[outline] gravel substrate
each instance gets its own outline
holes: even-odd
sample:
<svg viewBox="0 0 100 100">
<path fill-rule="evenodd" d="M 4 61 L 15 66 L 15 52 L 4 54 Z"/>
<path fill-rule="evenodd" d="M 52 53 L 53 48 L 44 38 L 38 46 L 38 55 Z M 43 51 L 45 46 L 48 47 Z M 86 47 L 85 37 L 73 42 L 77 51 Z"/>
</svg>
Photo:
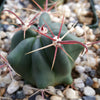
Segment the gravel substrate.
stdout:
<svg viewBox="0 0 100 100">
<path fill-rule="evenodd" d="M 64 84 L 56 86 L 48 86 L 48 88 L 43 90 L 44 89 L 38 89 L 35 87 L 31 86 L 31 84 L 26 84 L 26 83 L 18 74 L 17 76 L 15 72 L 9 73 L 9 70 L 6 64 L 3 68 L 0 68 L 0 100 L 43 100 L 41 93 L 44 92 L 44 100 L 100 100 L 100 43 L 92 45 L 89 45 L 88 49 L 89 49 L 87 54 L 85 54 L 81 53 L 75 62 L 75 66 L 72 73 L 73 79 L 73 83 L 71 86 L 67 86 Z M 92 24 L 93 17 L 92 13 L 89 9 L 90 5 L 89 2 L 82 0 L 73 0 L 76 2 L 70 2 L 64 5 L 60 5 L 59 7 L 56 7 L 54 12 L 53 13 L 49 12 L 51 17 L 52 21 L 59 22 L 61 22 L 63 14 L 62 12 L 65 12 L 65 24 L 68 24 L 67 27 L 69 29 L 71 28 L 73 23 L 77 21 L 80 23 L 84 24 L 81 28 L 78 24 L 75 28 L 71 34 L 73 34 L 81 38 L 85 39 L 87 43 L 93 42 L 99 40 L 100 40 L 100 21 L 99 23 L 99 28 L 94 29 L 94 30 L 85 25 L 89 25 Z M 21 24 L 17 18 L 11 14 L 7 12 L 4 12 L 0 17 L 1 18 L 0 23 L 4 24 L 0 28 L 0 53 L 5 59 L 9 53 L 10 49 L 11 39 L 15 33 L 14 30 L 16 29 L 15 25 L 7 25 L 10 24 Z M 4 9 L 6 10 L 8 9 L 16 13 L 23 21 L 24 22 L 26 22 L 35 15 L 36 12 L 39 12 L 39 10 L 36 10 L 28 0 L 6 0 L 6 4 L 4 5 Z M 97 13 L 99 20 L 100 20 L 100 0 L 94 0 L 95 2 L 96 13 Z M 1 65 L 5 63 L 3 59 L 1 57 L 0 59 L 0 65 Z M 33 9 L 34 11 L 27 10 L 23 10 L 23 8 Z M 86 17 L 86 16 L 90 16 L 91 17 Z"/>
</svg>

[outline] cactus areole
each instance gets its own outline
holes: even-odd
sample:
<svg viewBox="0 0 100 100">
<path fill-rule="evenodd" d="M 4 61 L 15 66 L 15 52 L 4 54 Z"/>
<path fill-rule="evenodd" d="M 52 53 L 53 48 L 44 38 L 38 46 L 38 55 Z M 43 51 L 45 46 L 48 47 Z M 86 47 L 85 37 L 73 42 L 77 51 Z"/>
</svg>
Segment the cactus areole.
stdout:
<svg viewBox="0 0 100 100">
<path fill-rule="evenodd" d="M 38 27 L 32 26 L 33 29 L 31 31 L 31 28 L 26 30 L 25 40 L 23 37 L 24 31 L 22 30 L 16 32 L 12 39 L 11 47 L 11 51 L 8 56 L 7 58 L 10 64 L 14 69 L 14 70 L 22 76 L 25 80 L 33 85 L 37 86 L 39 88 L 45 88 L 50 85 L 52 85 L 54 86 L 58 84 L 71 84 L 73 80 L 72 79 L 71 73 L 74 66 L 74 62 L 84 48 L 81 44 L 77 43 L 79 42 L 83 42 L 83 40 L 71 34 L 69 34 L 64 37 L 63 37 L 67 30 L 66 26 L 62 23 L 56 23 L 52 22 L 48 13 L 44 12 L 45 13 L 42 13 L 39 19 L 39 25 L 38 23 L 39 29 Z M 47 33 L 43 33 L 43 29 L 45 29 Z M 32 53 L 28 53 L 31 51 L 33 51 Z"/>
</svg>

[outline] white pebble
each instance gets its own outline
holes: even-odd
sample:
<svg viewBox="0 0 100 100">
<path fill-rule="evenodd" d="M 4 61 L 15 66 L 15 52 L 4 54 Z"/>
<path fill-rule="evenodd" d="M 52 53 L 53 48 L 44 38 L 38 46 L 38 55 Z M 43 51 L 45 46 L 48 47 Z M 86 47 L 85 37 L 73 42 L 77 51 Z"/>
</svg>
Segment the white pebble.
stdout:
<svg viewBox="0 0 100 100">
<path fill-rule="evenodd" d="M 74 79 L 74 83 L 76 88 L 78 89 L 86 87 L 85 86 L 85 85 L 82 79 L 80 78 L 76 78 L 78 79 Z"/>
<path fill-rule="evenodd" d="M 61 90 L 57 90 L 57 95 L 62 96 L 60 97 L 64 97 L 64 96 Z"/>
<path fill-rule="evenodd" d="M 50 92 L 55 94 L 56 92 L 55 88 L 52 86 L 48 86 L 48 88 Z"/>
<path fill-rule="evenodd" d="M 83 66 L 76 66 L 75 69 L 77 72 L 81 74 L 84 73 L 85 69 Z"/>
<path fill-rule="evenodd" d="M 9 44 L 10 43 L 9 39 L 4 39 L 4 43 L 7 44 Z"/>
<path fill-rule="evenodd" d="M 84 95 L 89 96 L 94 96 L 95 94 L 95 90 L 92 88 L 88 86 L 84 88 Z"/>
<path fill-rule="evenodd" d="M 77 35 L 78 36 L 82 36 L 84 34 L 84 30 L 79 26 L 76 26 L 75 31 Z"/>
<path fill-rule="evenodd" d="M 3 87 L 8 84 L 11 83 L 11 78 L 9 74 L 7 74 L 7 75 L 3 77 L 1 75 L 0 78 L 0 86 Z"/>
<path fill-rule="evenodd" d="M 68 29 L 71 29 L 73 24 L 74 23 L 69 23 L 67 26 Z"/>
<path fill-rule="evenodd" d="M 62 97 L 58 96 L 51 96 L 50 100 L 62 100 Z"/>
<path fill-rule="evenodd" d="M 94 35 L 90 35 L 90 39 L 91 41 L 95 40 L 96 36 Z"/>
<path fill-rule="evenodd" d="M 66 98 L 71 99 L 79 99 L 80 98 L 79 95 L 78 91 L 72 90 L 74 89 L 68 88 L 70 89 L 66 89 Z"/>
<path fill-rule="evenodd" d="M 77 100 L 81 100 L 83 99 L 79 99 Z"/>
<path fill-rule="evenodd" d="M 98 82 L 98 78 L 94 77 L 96 78 L 93 78 L 94 83 L 95 82 Z"/>
<path fill-rule="evenodd" d="M 8 94 L 12 94 L 13 93 L 19 89 L 19 85 L 18 81 L 14 80 L 13 79 L 11 83 L 8 87 L 7 90 Z"/>
<path fill-rule="evenodd" d="M 70 16 L 69 21 L 75 22 L 76 21 L 72 16 L 71 18 Z"/>
<path fill-rule="evenodd" d="M 89 76 L 84 73 L 82 73 L 80 77 L 84 82 L 87 78 Z"/>
<path fill-rule="evenodd" d="M 88 66 L 93 67 L 95 67 L 97 63 L 96 64 L 96 59 L 92 57 L 89 57 L 88 60 L 88 64 L 87 62 Z"/>
<path fill-rule="evenodd" d="M 33 93 L 33 90 L 31 86 L 29 85 L 25 85 L 24 84 L 23 89 L 25 95 L 29 95 Z"/>
<path fill-rule="evenodd" d="M 88 50 L 88 54 L 92 57 L 96 57 L 96 52 L 95 54 L 92 50 Z"/>
<path fill-rule="evenodd" d="M 45 100 L 47 99 L 42 99 L 44 98 L 40 95 L 37 95 L 35 99 L 36 100 Z"/>
<path fill-rule="evenodd" d="M 65 12 L 65 17 L 70 17 L 71 15 L 71 11 L 67 5 L 61 5 L 58 7 L 58 11 L 61 13 Z"/>
<path fill-rule="evenodd" d="M 8 74 L 4 77 L 3 78 L 2 83 L 3 81 L 6 85 L 7 84 L 11 83 L 11 80 L 12 82 L 10 74 Z"/>
<path fill-rule="evenodd" d="M 100 95 L 96 95 L 96 100 L 100 100 Z"/>
<path fill-rule="evenodd" d="M 1 31 L 0 32 L 0 39 L 6 37 L 7 35 L 5 32 Z"/>
<path fill-rule="evenodd" d="M 63 97 L 62 100 L 66 100 L 66 97 Z"/>
</svg>

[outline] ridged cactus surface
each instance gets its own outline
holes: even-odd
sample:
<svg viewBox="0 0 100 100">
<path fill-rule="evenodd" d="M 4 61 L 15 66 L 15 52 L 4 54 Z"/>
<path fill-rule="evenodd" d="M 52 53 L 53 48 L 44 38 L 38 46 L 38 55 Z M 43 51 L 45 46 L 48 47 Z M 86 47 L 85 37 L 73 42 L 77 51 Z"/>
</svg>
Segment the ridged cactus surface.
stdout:
<svg viewBox="0 0 100 100">
<path fill-rule="evenodd" d="M 25 34 L 25 40 L 23 37 L 24 32 L 21 30 L 16 33 L 15 34 L 12 39 L 11 47 L 11 51 L 7 58 L 12 67 L 14 68 L 16 72 L 20 74 L 26 81 L 38 87 L 39 88 L 45 88 L 50 85 L 52 85 L 54 86 L 58 84 L 71 84 L 73 80 L 72 79 L 71 73 L 74 66 L 74 62 L 79 55 L 81 51 L 82 51 L 84 47 L 82 45 L 78 44 L 61 44 L 62 48 L 71 56 L 71 58 L 63 52 L 63 50 L 58 47 L 55 61 L 52 71 L 51 69 L 55 52 L 55 46 L 51 46 L 42 50 L 39 50 L 35 52 L 29 54 L 25 54 L 33 50 L 52 44 L 53 41 L 43 35 L 40 35 L 38 32 L 31 30 L 31 28 L 27 30 Z M 62 28 L 61 28 L 61 24 L 62 23 L 56 23 L 52 22 L 48 13 L 42 13 L 39 19 L 39 27 L 41 27 L 44 25 L 48 30 L 47 34 L 46 35 L 53 38 L 52 34 L 51 36 L 51 31 L 48 29 L 47 24 L 55 36 L 58 36 L 59 30 L 61 29 L 60 37 L 60 38 L 68 31 L 65 25 L 63 23 Z M 63 41 L 69 41 L 69 40 L 82 42 L 83 40 L 71 34 L 69 34 L 64 37 Z M 38 27 L 34 29 L 38 30 Z M 45 23 L 46 21 L 46 25 Z M 33 27 L 35 27 L 34 25 Z"/>
</svg>

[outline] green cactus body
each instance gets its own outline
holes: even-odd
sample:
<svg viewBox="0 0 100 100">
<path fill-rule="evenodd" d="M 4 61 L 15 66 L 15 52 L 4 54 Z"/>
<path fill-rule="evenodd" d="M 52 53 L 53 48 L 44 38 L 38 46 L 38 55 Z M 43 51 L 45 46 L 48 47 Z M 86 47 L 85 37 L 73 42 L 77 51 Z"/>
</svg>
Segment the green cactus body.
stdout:
<svg viewBox="0 0 100 100">
<path fill-rule="evenodd" d="M 58 84 L 71 84 L 73 80 L 71 74 L 73 66 L 74 68 L 74 63 L 59 47 L 58 49 L 56 58 L 53 70 L 51 70 L 52 62 L 53 60 L 55 47 L 54 46 L 41 50 L 38 51 L 27 55 L 25 55 L 26 53 L 44 46 L 48 45 L 52 43 L 52 40 L 51 40 L 44 36 L 43 35 L 39 36 L 37 35 L 39 34 L 29 29 L 26 32 L 26 38 L 24 41 L 23 36 L 23 31 L 18 31 L 14 36 L 12 39 L 11 47 L 12 51 L 10 53 L 7 58 L 12 67 L 14 68 L 16 72 L 20 74 L 26 81 L 32 84 L 37 86 L 39 88 L 45 88 L 50 85 L 52 85 L 54 86 Z M 43 19 L 45 20 L 48 25 L 51 29 L 54 34 L 54 35 L 58 35 L 61 23 L 55 23 L 51 22 L 50 17 L 48 14 L 49 13 L 42 13 L 39 20 L 39 26 L 41 27 L 44 23 Z M 64 50 L 65 50 L 75 61 L 81 51 L 83 50 L 83 47 L 79 44 L 69 44 L 65 45 L 62 45 Z M 71 34 L 69 34 L 62 40 L 76 40 L 82 42 L 83 40 Z M 61 35 L 59 36 L 63 36 L 67 31 L 66 26 L 64 25 L 62 26 Z M 47 35 L 51 37 L 52 37 L 51 33 L 52 32 L 48 31 Z"/>
</svg>

